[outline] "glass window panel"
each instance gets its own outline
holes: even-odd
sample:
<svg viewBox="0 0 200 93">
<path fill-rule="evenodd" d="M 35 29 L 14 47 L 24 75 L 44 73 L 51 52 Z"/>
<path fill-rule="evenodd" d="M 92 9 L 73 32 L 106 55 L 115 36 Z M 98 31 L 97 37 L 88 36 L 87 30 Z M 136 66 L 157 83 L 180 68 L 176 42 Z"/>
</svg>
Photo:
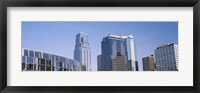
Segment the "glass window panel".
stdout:
<svg viewBox="0 0 200 93">
<path fill-rule="evenodd" d="M 27 57 L 27 64 L 33 64 L 33 58 L 31 57 Z"/>
<path fill-rule="evenodd" d="M 28 50 L 24 49 L 24 56 L 28 56 Z"/>
<path fill-rule="evenodd" d="M 54 62 L 52 60 L 51 65 L 54 66 Z"/>
<path fill-rule="evenodd" d="M 27 69 L 28 71 L 33 70 L 33 64 L 27 64 Z"/>
<path fill-rule="evenodd" d="M 57 55 L 56 57 L 56 61 L 59 61 L 59 57 Z"/>
<path fill-rule="evenodd" d="M 63 68 L 63 63 L 61 62 L 59 62 L 61 68 L 62 66 Z"/>
<path fill-rule="evenodd" d="M 64 68 L 66 68 L 66 63 L 62 63 L 64 64 Z"/>
<path fill-rule="evenodd" d="M 64 57 L 60 57 L 60 61 L 62 62 L 66 62 L 66 59 Z"/>
<path fill-rule="evenodd" d="M 45 65 L 45 59 L 43 59 L 39 58 L 38 60 L 38 64 L 41 65 Z"/>
<path fill-rule="evenodd" d="M 41 59 L 39 57 L 38 59 L 38 65 L 42 64 L 41 63 Z"/>
<path fill-rule="evenodd" d="M 51 56 L 52 60 L 53 60 L 57 59 L 55 57 L 55 55 L 51 55 L 52 57 Z"/>
<path fill-rule="evenodd" d="M 41 52 L 35 52 L 35 57 L 40 58 L 41 58 Z"/>
<path fill-rule="evenodd" d="M 29 50 L 31 51 L 29 51 L 29 56 L 34 57 L 34 51 Z"/>
<path fill-rule="evenodd" d="M 46 71 L 51 71 L 51 66 L 46 66 Z"/>
<path fill-rule="evenodd" d="M 24 56 L 22 56 L 22 63 L 25 63 L 26 61 L 26 57 Z"/>
<path fill-rule="evenodd" d="M 46 64 L 49 65 L 51 65 L 51 60 L 46 60 Z"/>
<path fill-rule="evenodd" d="M 60 68 L 60 62 L 56 62 L 56 68 Z"/>
<path fill-rule="evenodd" d="M 65 68 L 68 68 L 68 63 L 65 63 Z"/>
<path fill-rule="evenodd" d="M 43 58 L 45 59 L 49 59 L 49 54 L 45 53 L 43 53 Z"/>
<path fill-rule="evenodd" d="M 41 65 L 45 65 L 45 59 L 41 59 Z"/>
</svg>

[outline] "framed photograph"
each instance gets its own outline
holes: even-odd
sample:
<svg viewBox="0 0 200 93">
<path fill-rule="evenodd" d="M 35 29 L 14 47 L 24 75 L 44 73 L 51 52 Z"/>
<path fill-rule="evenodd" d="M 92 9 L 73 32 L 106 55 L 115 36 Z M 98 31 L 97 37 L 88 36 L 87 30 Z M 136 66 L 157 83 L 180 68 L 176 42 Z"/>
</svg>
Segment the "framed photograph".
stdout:
<svg viewBox="0 0 200 93">
<path fill-rule="evenodd" d="M 169 1 L 163 0 L 113 0 L 83 0 L 48 0 L 44 1 L 36 0 L 8 0 L 6 1 L 1 1 L 0 6 L 1 41 L 0 46 L 1 55 L 0 60 L 0 76 L 1 92 L 56 92 L 115 92 L 139 92 L 146 93 L 150 91 L 154 92 L 165 93 L 165 91 L 169 91 L 173 93 L 199 93 L 199 47 L 199 18 L 200 4 L 199 0 L 173 0 Z"/>
</svg>

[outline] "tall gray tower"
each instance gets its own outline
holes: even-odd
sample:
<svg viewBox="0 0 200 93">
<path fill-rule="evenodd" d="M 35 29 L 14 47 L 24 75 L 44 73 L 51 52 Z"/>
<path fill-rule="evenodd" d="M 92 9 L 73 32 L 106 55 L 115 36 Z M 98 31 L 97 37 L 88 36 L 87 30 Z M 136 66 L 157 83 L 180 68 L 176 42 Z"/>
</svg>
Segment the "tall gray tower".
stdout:
<svg viewBox="0 0 200 93">
<path fill-rule="evenodd" d="M 176 45 L 172 43 L 172 44 L 163 45 L 156 48 L 155 51 L 156 70 L 159 71 L 178 71 L 178 45 Z"/>
<path fill-rule="evenodd" d="M 76 40 L 74 54 L 74 60 L 75 60 L 79 61 L 82 65 L 82 71 L 91 71 L 91 51 L 89 47 L 88 37 L 87 33 L 81 32 L 76 35 Z"/>
</svg>

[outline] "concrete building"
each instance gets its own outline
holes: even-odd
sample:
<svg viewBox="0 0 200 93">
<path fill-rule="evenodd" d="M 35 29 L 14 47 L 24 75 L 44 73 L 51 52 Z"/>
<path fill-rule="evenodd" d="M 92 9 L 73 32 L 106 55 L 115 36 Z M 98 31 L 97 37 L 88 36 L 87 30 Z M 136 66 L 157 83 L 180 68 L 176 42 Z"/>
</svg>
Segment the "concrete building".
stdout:
<svg viewBox="0 0 200 93">
<path fill-rule="evenodd" d="M 156 67 L 155 66 L 155 60 L 154 55 L 153 55 L 146 57 L 142 58 L 143 66 L 143 71 L 155 71 Z"/>
</svg>

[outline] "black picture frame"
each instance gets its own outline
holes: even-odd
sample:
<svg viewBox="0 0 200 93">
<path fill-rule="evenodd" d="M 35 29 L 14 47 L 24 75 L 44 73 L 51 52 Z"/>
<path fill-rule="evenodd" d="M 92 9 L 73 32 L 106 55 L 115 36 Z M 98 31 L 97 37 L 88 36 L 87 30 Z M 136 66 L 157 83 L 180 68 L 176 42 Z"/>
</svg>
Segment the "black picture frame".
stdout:
<svg viewBox="0 0 200 93">
<path fill-rule="evenodd" d="M 200 27 L 200 0 L 4 0 L 0 1 L 0 54 L 1 52 L 0 61 L 0 91 L 3 93 L 18 93 L 45 92 L 47 93 L 52 92 L 57 92 L 55 93 L 62 92 L 64 93 L 69 92 L 77 93 L 88 92 L 118 92 L 122 93 L 126 92 L 135 93 L 139 92 L 140 93 L 150 93 L 148 92 L 157 93 L 169 93 L 167 92 L 174 93 L 198 93 L 200 92 L 199 87 L 200 81 L 199 74 L 200 76 L 199 67 L 200 67 L 199 60 L 199 45 L 200 33 L 199 35 Z M 193 7 L 193 30 L 194 28 L 193 35 L 193 42 L 194 46 L 193 55 L 194 53 L 193 60 L 193 64 L 194 69 L 193 72 L 194 76 L 193 80 L 194 86 L 160 86 L 145 86 L 141 87 L 137 86 L 132 87 L 120 86 L 86 86 L 88 87 L 80 86 L 74 87 L 70 86 L 66 87 L 54 86 L 50 87 L 46 86 L 39 87 L 39 86 L 35 87 L 27 86 L 7 86 L 7 32 L 7 7 L 69 7 L 67 6 L 76 7 L 89 7 L 87 6 L 94 7 Z"/>
</svg>

